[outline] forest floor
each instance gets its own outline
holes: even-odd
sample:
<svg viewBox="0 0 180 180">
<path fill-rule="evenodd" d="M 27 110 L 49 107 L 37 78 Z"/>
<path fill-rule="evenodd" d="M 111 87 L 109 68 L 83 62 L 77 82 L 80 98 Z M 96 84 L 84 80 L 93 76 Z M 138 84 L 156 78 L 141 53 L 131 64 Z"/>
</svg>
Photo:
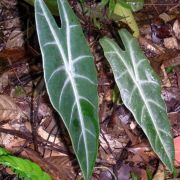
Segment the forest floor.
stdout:
<svg viewBox="0 0 180 180">
<path fill-rule="evenodd" d="M 82 175 L 79 168 L 72 150 L 71 142 L 64 125 L 60 117 L 51 106 L 44 83 L 41 53 L 39 48 L 35 24 L 33 7 L 21 1 L 11 0 L 1 0 L 0 3 L 0 115 L 0 146 L 4 147 L 14 154 L 23 158 L 30 159 L 35 162 L 55 180 L 60 179 L 64 180 L 75 179 L 82 179 Z M 117 90 L 111 69 L 105 58 L 101 47 L 98 41 L 102 35 L 108 35 L 113 37 L 119 27 L 108 19 L 103 19 L 103 23 L 100 29 L 93 24 L 91 17 L 81 18 L 83 15 L 77 12 L 76 5 L 70 0 L 71 4 L 81 21 L 83 29 L 92 52 L 95 58 L 95 62 L 98 74 L 99 113 L 100 127 L 99 150 L 95 168 L 92 179 L 111 180 L 116 176 L 118 180 L 139 179 L 145 180 L 148 179 L 160 180 L 167 179 L 173 179 L 173 175 L 168 170 L 161 162 L 150 146 L 146 137 L 141 129 L 135 121 L 132 115 L 123 104 Z M 139 43 L 144 52 L 161 81 L 162 95 L 165 101 L 167 107 L 168 115 L 175 141 L 177 175 L 176 179 L 180 179 L 180 156 L 177 149 L 180 144 L 180 111 L 180 2 L 176 0 L 146 0 L 143 9 L 133 14 L 136 20 L 140 31 Z M 0 179 L 18 179 L 14 173 L 8 168 L 0 165 Z M 98 2 L 88 1 L 87 5 L 91 8 L 96 6 Z"/>
</svg>

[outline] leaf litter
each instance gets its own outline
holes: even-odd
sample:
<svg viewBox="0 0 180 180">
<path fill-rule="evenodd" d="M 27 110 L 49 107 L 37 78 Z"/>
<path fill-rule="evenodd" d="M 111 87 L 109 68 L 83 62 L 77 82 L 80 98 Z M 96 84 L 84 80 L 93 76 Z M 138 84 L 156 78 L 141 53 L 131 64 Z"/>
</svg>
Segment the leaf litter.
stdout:
<svg viewBox="0 0 180 180">
<path fill-rule="evenodd" d="M 22 2 L 19 3 L 20 12 L 18 13 L 17 2 L 10 3 L 10 1 L 3 0 L 0 4 L 0 10 L 3 11 L 0 20 L 0 33 L 1 37 L 0 44 L 0 90 L 1 94 L 0 103 L 1 110 L 0 145 L 19 155 L 30 159 L 37 163 L 55 179 L 81 179 L 82 175 L 75 161 L 71 143 L 68 135 L 63 123 L 56 123 L 60 118 L 52 108 L 49 101 L 42 79 L 42 67 L 37 38 L 33 32 L 34 24 L 32 7 Z M 94 173 L 92 179 L 98 179 L 109 180 L 113 179 L 112 171 L 119 180 L 132 178 L 132 174 L 139 179 L 148 179 L 151 174 L 154 179 L 163 179 L 166 173 L 166 180 L 174 177 L 163 166 L 150 147 L 148 142 L 143 132 L 135 122 L 131 114 L 124 106 L 119 96 L 115 91 L 115 83 L 109 66 L 105 59 L 101 48 L 98 43 L 98 39 L 103 35 L 114 37 L 114 31 L 116 31 L 116 26 L 108 24 L 108 19 L 104 20 L 104 24 L 100 30 L 93 26 L 88 18 L 82 17 L 86 19 L 82 24 L 90 47 L 95 59 L 98 75 L 98 91 L 100 99 L 100 124 L 101 130 L 99 152 Z M 179 7 L 175 5 L 176 1 L 168 1 L 166 6 L 156 0 L 145 2 L 144 8 L 140 11 L 134 14 L 140 29 L 140 36 L 139 40 L 140 44 L 160 78 L 162 83 L 162 95 L 166 102 L 169 118 L 175 139 L 176 161 L 178 158 L 178 141 L 180 134 L 180 89 L 179 58 Z M 162 30 L 158 28 L 152 31 L 151 24 L 158 26 L 167 25 L 171 30 L 167 37 Z M 173 17 L 172 19 L 158 20 L 162 23 L 157 23 L 158 16 L 164 12 L 168 15 Z M 12 173 L 8 174 L 4 172 L 9 172 L 7 168 L 0 171 L 1 178 L 12 177 Z M 153 40 L 153 33 L 161 33 L 160 40 Z M 176 43 L 174 46 L 167 38 L 173 38 Z M 173 66 L 171 72 L 165 71 L 169 66 Z M 75 11 L 77 11 L 77 6 L 70 1 Z M 179 172 L 179 164 L 176 164 L 177 172 Z M 168 84 L 165 83 L 164 79 L 168 79 Z M 23 18 L 22 13 L 25 13 L 26 18 Z M 32 32 L 28 36 L 25 32 Z M 80 19 L 82 14 L 77 13 Z M 93 1 L 89 3 L 96 5 Z M 29 24 L 27 27 L 27 18 Z M 168 45 L 164 44 L 165 40 Z M 177 174 L 178 179 L 180 174 Z M 110 26 L 111 30 L 107 27 Z"/>
</svg>

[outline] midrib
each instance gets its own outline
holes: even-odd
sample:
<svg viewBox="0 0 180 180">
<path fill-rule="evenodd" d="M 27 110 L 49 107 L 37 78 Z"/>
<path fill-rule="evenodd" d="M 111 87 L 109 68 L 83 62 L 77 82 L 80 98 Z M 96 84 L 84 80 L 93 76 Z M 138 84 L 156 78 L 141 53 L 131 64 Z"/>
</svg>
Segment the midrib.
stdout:
<svg viewBox="0 0 180 180">
<path fill-rule="evenodd" d="M 85 146 L 86 160 L 87 172 L 89 171 L 89 167 L 88 164 L 89 160 L 88 153 L 87 143 L 86 141 L 87 139 L 85 130 L 85 126 L 83 120 L 82 112 L 81 108 L 79 95 L 77 89 L 76 84 L 72 76 L 72 74 L 70 70 L 69 72 L 68 66 L 71 70 L 72 63 L 72 59 L 70 49 L 70 34 L 69 21 L 66 13 L 65 8 L 62 2 L 60 0 L 61 5 L 63 8 L 64 13 L 66 21 L 67 39 L 68 55 L 70 67 L 67 62 L 68 62 L 65 54 L 62 47 L 61 46 L 60 42 L 56 33 L 53 28 L 44 8 L 41 1 L 40 0 L 40 4 L 46 19 L 49 27 L 53 35 L 55 41 L 61 54 L 62 54 L 62 58 L 65 66 L 66 71 L 69 77 L 74 94 L 79 116 L 81 127 L 83 135 L 84 144 Z"/>
<path fill-rule="evenodd" d="M 130 76 L 134 83 L 138 88 L 141 96 L 146 107 L 148 111 L 153 122 L 153 124 L 155 128 L 160 140 L 165 152 L 166 152 L 167 155 L 170 161 L 169 153 L 165 150 L 167 149 L 165 148 L 163 143 L 161 142 L 163 142 L 159 133 L 158 128 L 156 125 L 156 124 L 153 119 L 154 116 L 153 115 L 148 104 L 147 103 L 143 94 L 143 91 L 139 85 L 134 79 L 133 77 L 134 77 L 131 71 L 129 71 Z M 129 69 L 127 65 L 124 61 L 122 57 L 119 53 L 118 49 L 110 42 L 106 40 L 108 44 L 109 43 L 112 47 L 114 50 L 115 48 L 115 53 L 117 53 L 117 54 L 120 58 L 127 69 Z"/>
</svg>

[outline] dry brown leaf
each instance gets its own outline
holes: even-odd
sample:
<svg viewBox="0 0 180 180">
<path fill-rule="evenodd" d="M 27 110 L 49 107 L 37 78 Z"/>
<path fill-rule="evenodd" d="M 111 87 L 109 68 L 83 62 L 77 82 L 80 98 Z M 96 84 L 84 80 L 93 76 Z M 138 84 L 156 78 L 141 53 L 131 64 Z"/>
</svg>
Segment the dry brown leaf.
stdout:
<svg viewBox="0 0 180 180">
<path fill-rule="evenodd" d="M 167 55 L 165 56 L 169 58 L 168 59 L 164 59 L 164 62 L 163 63 L 165 68 L 167 68 L 169 66 L 174 66 L 172 67 L 179 66 L 180 64 L 180 52 L 176 53 L 175 52 L 175 56 L 173 55 L 174 56 L 170 56 L 173 54 L 169 52 L 170 57 L 169 55 L 168 57 Z"/>
<path fill-rule="evenodd" d="M 12 32 L 9 37 L 6 43 L 6 49 L 10 49 L 14 48 L 21 47 L 24 45 L 24 33 L 19 29 L 13 31 Z"/>
<path fill-rule="evenodd" d="M 54 156 L 44 159 L 51 164 L 61 170 L 59 172 L 61 175 L 61 179 L 65 180 L 74 179 L 75 179 L 76 173 L 74 169 L 74 166 L 73 165 L 75 161 L 71 160 L 68 156 Z M 76 167 L 77 169 L 77 164 Z"/>
<path fill-rule="evenodd" d="M 7 8 L 13 8 L 11 7 L 17 5 L 17 0 L 2 0 L 1 3 Z"/>
<path fill-rule="evenodd" d="M 116 163 L 115 157 L 114 159 L 112 152 L 111 154 L 106 147 L 106 149 L 103 148 L 105 147 L 100 146 L 99 151 L 99 159 L 97 159 L 104 163 L 106 163 L 110 165 L 115 165 Z"/>
<path fill-rule="evenodd" d="M 162 64 L 161 67 L 161 69 L 163 73 L 164 78 L 162 79 L 163 85 L 163 87 L 171 87 L 171 83 L 168 77 L 167 73 L 165 69 L 164 64 Z"/>
<path fill-rule="evenodd" d="M 0 145 L 5 147 L 7 150 L 14 151 L 19 149 L 19 147 L 23 146 L 23 145 L 25 142 L 25 140 L 10 134 L 1 133 L 0 138 Z"/>
<path fill-rule="evenodd" d="M 0 57 L 1 61 L 6 61 L 10 59 L 11 61 L 12 62 L 13 62 L 24 59 L 25 57 L 26 59 L 26 54 L 27 56 L 25 49 L 21 47 L 18 48 L 6 49 L 5 49 L 0 52 Z"/>
<path fill-rule="evenodd" d="M 8 73 L 7 72 L 3 73 L 0 77 L 0 93 L 2 93 L 5 87 L 9 84 L 9 80 Z"/>
<path fill-rule="evenodd" d="M 100 145 L 105 149 L 111 148 L 110 149 L 115 153 L 120 151 L 118 150 L 122 148 L 127 144 L 126 142 L 127 138 L 126 138 L 124 143 L 124 139 L 121 136 L 117 137 L 113 136 L 113 134 L 105 133 L 102 129 L 102 132 L 99 139 L 100 139 Z M 108 141 L 108 145 L 107 143 Z"/>
<path fill-rule="evenodd" d="M 0 121 L 5 120 L 11 120 L 20 119 L 21 117 L 25 117 L 25 116 L 20 108 L 16 105 L 11 97 L 4 95 L 0 95 Z"/>
<path fill-rule="evenodd" d="M 21 156 L 25 157 L 26 158 L 31 160 L 37 164 L 46 172 L 52 177 L 52 180 L 67 180 L 62 178 L 64 177 L 61 176 L 61 169 L 57 166 L 53 164 L 50 163 L 41 157 L 38 153 L 33 150 L 29 148 L 24 148 L 22 152 L 21 151 Z"/>
<path fill-rule="evenodd" d="M 167 37 L 169 38 L 164 38 L 164 46 L 168 49 L 177 49 L 178 51 L 179 47 L 178 42 L 176 38 L 174 37 Z"/>
<path fill-rule="evenodd" d="M 60 144 L 61 146 L 61 142 L 59 138 L 55 138 L 57 137 L 53 135 L 51 135 L 47 132 L 44 130 L 42 126 L 41 125 L 38 129 L 38 135 L 44 139 L 45 140 L 49 139 L 47 140 L 50 142 L 52 142 L 56 144 Z"/>
<path fill-rule="evenodd" d="M 133 157 L 130 158 L 132 162 L 137 162 L 144 161 L 142 162 L 147 163 L 151 161 L 149 160 L 156 158 L 156 156 L 154 152 L 152 151 L 148 142 L 144 140 L 144 142 L 140 143 L 126 149 L 130 152 L 133 153 Z"/>
<path fill-rule="evenodd" d="M 16 152 L 14 151 L 19 150 L 19 147 L 22 147 L 25 142 L 25 139 L 23 139 L 17 136 L 7 133 L 0 133 L 0 145 L 7 149 L 8 150 L 12 152 Z M 7 123 L 3 125 L 2 124 L 2 128 L 9 130 L 13 130 L 16 129 L 11 126 L 15 126 L 11 124 L 11 123 Z M 19 120 L 14 120 L 17 121 Z"/>
<path fill-rule="evenodd" d="M 159 17 L 160 18 L 166 23 L 172 20 L 177 16 L 173 15 L 170 15 L 164 12 L 165 13 L 160 14 Z"/>
<path fill-rule="evenodd" d="M 176 20 L 173 25 L 173 30 L 175 34 L 176 38 L 180 40 L 180 21 L 178 20 Z"/>
<path fill-rule="evenodd" d="M 22 32 L 21 27 L 21 21 L 19 17 L 15 17 L 13 18 L 8 19 L 10 20 L 6 20 L 4 26 L 9 29 L 12 29 L 6 43 L 5 47 L 6 49 L 10 49 L 14 48 L 21 47 L 24 45 L 24 32 Z"/>
<path fill-rule="evenodd" d="M 152 43 L 152 41 L 148 39 L 141 36 L 140 38 L 139 36 L 139 42 L 142 47 L 144 47 L 152 53 L 157 54 L 155 55 L 160 55 L 164 53 L 165 53 L 164 47 L 163 49 L 161 46 L 160 46 L 156 44 Z"/>
<path fill-rule="evenodd" d="M 163 164 L 161 162 L 158 167 L 157 171 L 153 178 L 153 180 L 164 180 L 165 178 L 165 174 L 164 170 L 165 172 Z"/>
</svg>

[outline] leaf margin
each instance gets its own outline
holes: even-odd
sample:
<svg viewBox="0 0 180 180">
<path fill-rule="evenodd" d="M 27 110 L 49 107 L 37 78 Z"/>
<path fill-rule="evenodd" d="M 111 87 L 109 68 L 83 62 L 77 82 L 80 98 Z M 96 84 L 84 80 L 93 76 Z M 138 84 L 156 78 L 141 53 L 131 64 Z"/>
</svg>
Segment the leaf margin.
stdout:
<svg viewBox="0 0 180 180">
<path fill-rule="evenodd" d="M 112 43 L 115 48 L 113 49 L 117 49 L 118 53 L 120 53 L 124 56 L 126 53 L 126 44 L 130 43 L 128 42 L 130 41 L 134 41 L 135 45 L 136 44 L 138 48 L 139 46 L 139 45 L 137 41 L 126 29 L 123 28 L 118 31 L 120 37 L 121 37 L 125 50 L 119 47 L 116 42 L 109 38 L 105 37 L 104 36 L 101 40 L 100 38 L 100 43 L 104 51 L 104 55 L 106 51 L 104 47 L 105 47 L 105 41 Z M 169 155 L 171 156 L 170 158 L 168 154 L 167 156 L 169 161 L 169 164 L 166 164 L 166 163 L 162 157 L 151 142 L 150 138 L 148 137 L 147 132 L 144 131 L 144 127 L 142 127 L 142 126 L 136 118 L 135 118 L 137 123 L 138 123 L 145 133 L 150 143 L 152 148 L 156 153 L 164 164 L 168 167 L 168 168 L 172 173 L 174 170 L 174 150 L 173 139 L 171 131 L 170 131 L 171 147 L 172 153 Z M 130 107 L 129 109 L 128 105 L 124 102 L 123 97 L 124 96 L 120 86 L 121 86 L 118 82 L 118 78 L 117 80 L 115 74 L 114 76 L 115 78 L 116 83 L 118 86 L 119 90 L 121 94 L 122 99 L 126 107 L 130 110 L 134 117 L 136 117 L 134 112 Z M 153 77 L 156 78 L 157 82 L 160 83 L 159 77 L 157 75 L 153 70 Z M 113 69 L 112 65 L 110 61 L 106 55 L 105 56 L 111 66 L 112 70 Z M 166 116 L 167 114 L 167 110 L 164 102 L 161 96 L 160 96 L 164 104 L 166 112 Z M 142 50 L 139 48 L 145 59 L 147 59 L 144 54 Z M 161 95 L 161 88 L 159 84 L 159 92 Z M 169 124 L 169 128 L 170 130 L 170 125 L 169 121 L 167 121 L 168 126 Z M 164 147 L 165 151 L 166 153 L 166 149 Z M 150 66 L 149 62 L 147 61 L 149 65 Z M 134 64 L 130 64 L 131 66 Z M 118 56 L 121 57 L 121 55 Z M 168 118 L 166 119 L 168 120 Z M 113 73 L 114 74 L 114 71 Z M 132 78 L 133 80 L 133 77 Z"/>
<path fill-rule="evenodd" d="M 73 11 L 66 0 L 57 0 L 58 4 L 59 11 L 61 23 L 61 27 L 59 28 L 54 20 L 54 18 L 52 18 L 52 16 L 49 10 L 42 0 L 35 0 L 35 11 L 37 12 L 37 4 L 41 2 L 43 5 L 46 11 L 46 20 L 47 18 L 48 20 L 47 15 L 51 17 L 51 20 L 53 20 L 54 26 L 59 29 L 57 30 L 56 28 L 54 31 L 56 31 L 60 33 L 60 29 L 61 30 L 63 31 L 63 27 L 66 25 L 67 21 L 65 21 L 62 13 L 65 9 L 62 4 L 66 4 L 67 11 L 71 11 L 73 14 Z M 98 138 L 95 139 L 96 147 L 94 150 L 94 154 L 95 152 L 96 156 L 92 157 L 91 158 L 91 167 L 88 168 L 90 169 L 89 171 L 87 167 L 88 174 L 85 174 L 83 168 L 81 164 L 80 158 L 79 158 L 75 149 L 75 145 L 72 143 L 73 148 L 75 152 L 77 158 L 85 179 L 89 179 L 92 174 L 96 158 L 98 150 Z M 46 78 L 46 72 L 44 72 L 45 76 L 44 75 L 48 94 L 52 105 L 56 111 L 60 114 L 61 117 L 63 117 L 61 113 L 58 108 L 54 105 L 53 101 L 51 98 L 50 92 L 49 92 L 47 84 L 48 80 Z M 96 130 L 96 136 L 98 137 L 99 135 L 99 130 L 98 115 L 97 111 L 98 112 L 97 107 L 96 111 L 97 115 L 97 119 L 95 119 L 96 123 L 97 123 L 95 128 Z M 73 139 L 66 123 L 64 123 L 67 129 L 70 136 L 71 141 L 73 142 Z M 43 58 L 44 59 L 44 56 L 43 49 L 41 44 L 40 42 L 40 46 Z M 36 27 L 38 27 L 37 19 L 37 15 L 38 13 L 36 13 Z M 39 39 L 40 39 L 40 36 L 38 31 L 37 31 Z M 95 83 L 97 89 L 97 79 Z M 60 39 L 59 41 L 57 36 L 58 43 L 60 44 Z M 44 60 L 43 61 L 43 67 L 45 67 L 44 62 Z M 98 95 L 97 97 L 97 106 L 98 104 Z M 50 29 L 53 31 L 52 29 L 54 28 L 52 26 Z M 78 20 L 78 24 L 80 27 L 80 24 Z M 90 58 L 92 58 L 93 60 L 93 58 L 92 54 Z M 53 23 L 49 21 L 49 23 L 47 24 Z M 77 18 L 76 16 L 72 18 Z M 90 134 L 91 134 L 91 132 L 87 132 Z M 67 51 L 70 49 L 67 47 L 68 50 Z M 63 8 L 64 8 L 64 10 L 61 9 Z M 60 10 L 62 10 L 62 12 L 61 12 Z M 68 59 L 67 58 L 63 58 L 66 59 Z M 90 49 L 89 52 L 90 54 Z M 81 106 L 80 104 L 78 105 Z M 65 53 L 64 56 L 65 57 Z M 80 103 L 82 102 L 78 102 Z M 71 9 L 68 9 L 69 8 Z M 67 45 L 68 47 L 68 44 Z M 95 68 L 95 65 L 94 66 Z M 82 110 L 83 112 L 83 109 Z M 85 130 L 86 132 L 86 129 Z M 88 161 L 87 162 L 88 164 Z"/>
</svg>

